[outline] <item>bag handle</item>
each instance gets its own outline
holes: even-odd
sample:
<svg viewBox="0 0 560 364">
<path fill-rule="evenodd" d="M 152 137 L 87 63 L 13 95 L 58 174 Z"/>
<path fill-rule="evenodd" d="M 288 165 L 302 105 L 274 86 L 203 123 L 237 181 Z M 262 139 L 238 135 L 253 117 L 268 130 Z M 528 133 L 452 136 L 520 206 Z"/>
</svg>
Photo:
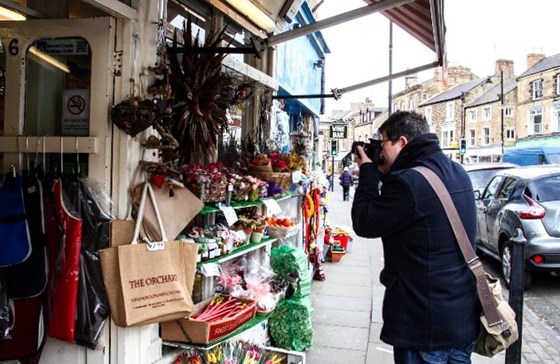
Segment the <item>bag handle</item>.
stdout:
<svg viewBox="0 0 560 364">
<path fill-rule="evenodd" d="M 444 208 L 464 258 L 476 279 L 478 296 L 481 303 L 483 311 L 488 322 L 489 326 L 499 325 L 503 322 L 497 310 L 492 293 L 487 282 L 484 270 L 479 258 L 475 253 L 471 245 L 463 224 L 462 223 L 456 208 L 447 189 L 439 177 L 429 168 L 422 166 L 411 168 L 424 176 L 431 186 L 440 200 Z"/>
<path fill-rule="evenodd" d="M 140 229 L 144 215 L 145 208 L 147 196 L 149 192 L 150 197 L 155 213 L 163 242 L 168 241 L 162 222 L 161 217 L 155 196 L 151 185 L 149 182 L 145 182 L 144 185 L 141 198 L 137 216 L 133 238 L 131 244 L 137 244 L 140 232 Z"/>
</svg>

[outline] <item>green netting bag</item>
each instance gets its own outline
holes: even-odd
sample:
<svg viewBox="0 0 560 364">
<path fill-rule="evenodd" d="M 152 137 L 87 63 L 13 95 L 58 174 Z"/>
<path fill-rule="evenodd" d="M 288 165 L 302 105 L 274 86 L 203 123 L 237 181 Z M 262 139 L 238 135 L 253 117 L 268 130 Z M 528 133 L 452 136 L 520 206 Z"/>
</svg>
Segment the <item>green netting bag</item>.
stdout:
<svg viewBox="0 0 560 364">
<path fill-rule="evenodd" d="M 289 350 L 304 351 L 311 347 L 313 339 L 312 318 L 313 309 L 312 308 L 310 298 L 308 297 L 286 299 L 281 301 L 276 308 L 269 320 L 269 326 L 271 337 L 273 338 L 275 346 Z"/>
</svg>

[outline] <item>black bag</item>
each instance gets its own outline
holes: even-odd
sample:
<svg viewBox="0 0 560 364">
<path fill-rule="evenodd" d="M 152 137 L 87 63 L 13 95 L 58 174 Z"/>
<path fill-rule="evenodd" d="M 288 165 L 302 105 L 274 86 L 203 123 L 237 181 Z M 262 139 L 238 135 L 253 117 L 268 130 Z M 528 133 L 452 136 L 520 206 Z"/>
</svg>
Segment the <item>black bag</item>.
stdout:
<svg viewBox="0 0 560 364">
<path fill-rule="evenodd" d="M 75 207 L 81 213 L 82 221 L 82 242 L 80 256 L 80 270 L 78 286 L 77 313 L 75 324 L 75 342 L 80 345 L 95 349 L 105 323 L 110 314 L 108 300 L 103 282 L 98 251 L 109 246 L 109 223 L 112 218 L 111 213 L 100 207 L 108 198 L 94 181 L 86 178 L 74 181 L 69 187 L 67 192 Z"/>
</svg>

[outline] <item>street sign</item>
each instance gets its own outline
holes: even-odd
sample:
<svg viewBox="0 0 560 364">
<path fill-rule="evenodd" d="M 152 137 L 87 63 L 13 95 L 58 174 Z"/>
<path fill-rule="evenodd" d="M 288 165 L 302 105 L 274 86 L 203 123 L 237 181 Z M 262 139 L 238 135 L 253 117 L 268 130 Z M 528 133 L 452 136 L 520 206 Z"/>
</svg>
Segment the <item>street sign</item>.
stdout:
<svg viewBox="0 0 560 364">
<path fill-rule="evenodd" d="M 331 125 L 330 128 L 330 138 L 335 139 L 346 139 L 347 137 L 347 125 Z"/>
</svg>

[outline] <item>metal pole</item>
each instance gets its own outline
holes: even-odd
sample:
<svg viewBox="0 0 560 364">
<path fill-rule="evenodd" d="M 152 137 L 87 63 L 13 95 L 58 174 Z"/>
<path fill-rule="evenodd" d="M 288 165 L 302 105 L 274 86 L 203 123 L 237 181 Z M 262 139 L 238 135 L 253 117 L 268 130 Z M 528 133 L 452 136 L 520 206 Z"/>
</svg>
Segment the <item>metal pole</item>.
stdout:
<svg viewBox="0 0 560 364">
<path fill-rule="evenodd" d="M 517 228 L 513 236 L 510 240 L 511 246 L 511 261 L 510 284 L 509 298 L 508 302 L 515 313 L 519 336 L 518 340 L 506 350 L 506 364 L 521 364 L 522 342 L 523 305 L 524 274 L 525 270 L 524 259 L 524 252 L 527 242 L 521 229 Z"/>
<path fill-rule="evenodd" d="M 334 155 L 332 156 L 331 173 L 331 177 L 330 190 L 333 191 L 334 191 Z"/>
<path fill-rule="evenodd" d="M 500 69 L 500 82 L 501 94 L 500 98 L 501 102 L 501 150 L 501 160 L 503 160 L 504 150 L 504 98 L 504 86 L 503 71 L 504 70 Z"/>
<path fill-rule="evenodd" d="M 389 26 L 389 75 L 392 75 L 392 70 L 393 44 L 393 23 L 394 22 L 390 21 Z M 393 102 L 392 95 L 392 79 L 390 79 L 388 83 L 388 115 L 390 116 L 392 113 L 392 100 Z"/>
</svg>

